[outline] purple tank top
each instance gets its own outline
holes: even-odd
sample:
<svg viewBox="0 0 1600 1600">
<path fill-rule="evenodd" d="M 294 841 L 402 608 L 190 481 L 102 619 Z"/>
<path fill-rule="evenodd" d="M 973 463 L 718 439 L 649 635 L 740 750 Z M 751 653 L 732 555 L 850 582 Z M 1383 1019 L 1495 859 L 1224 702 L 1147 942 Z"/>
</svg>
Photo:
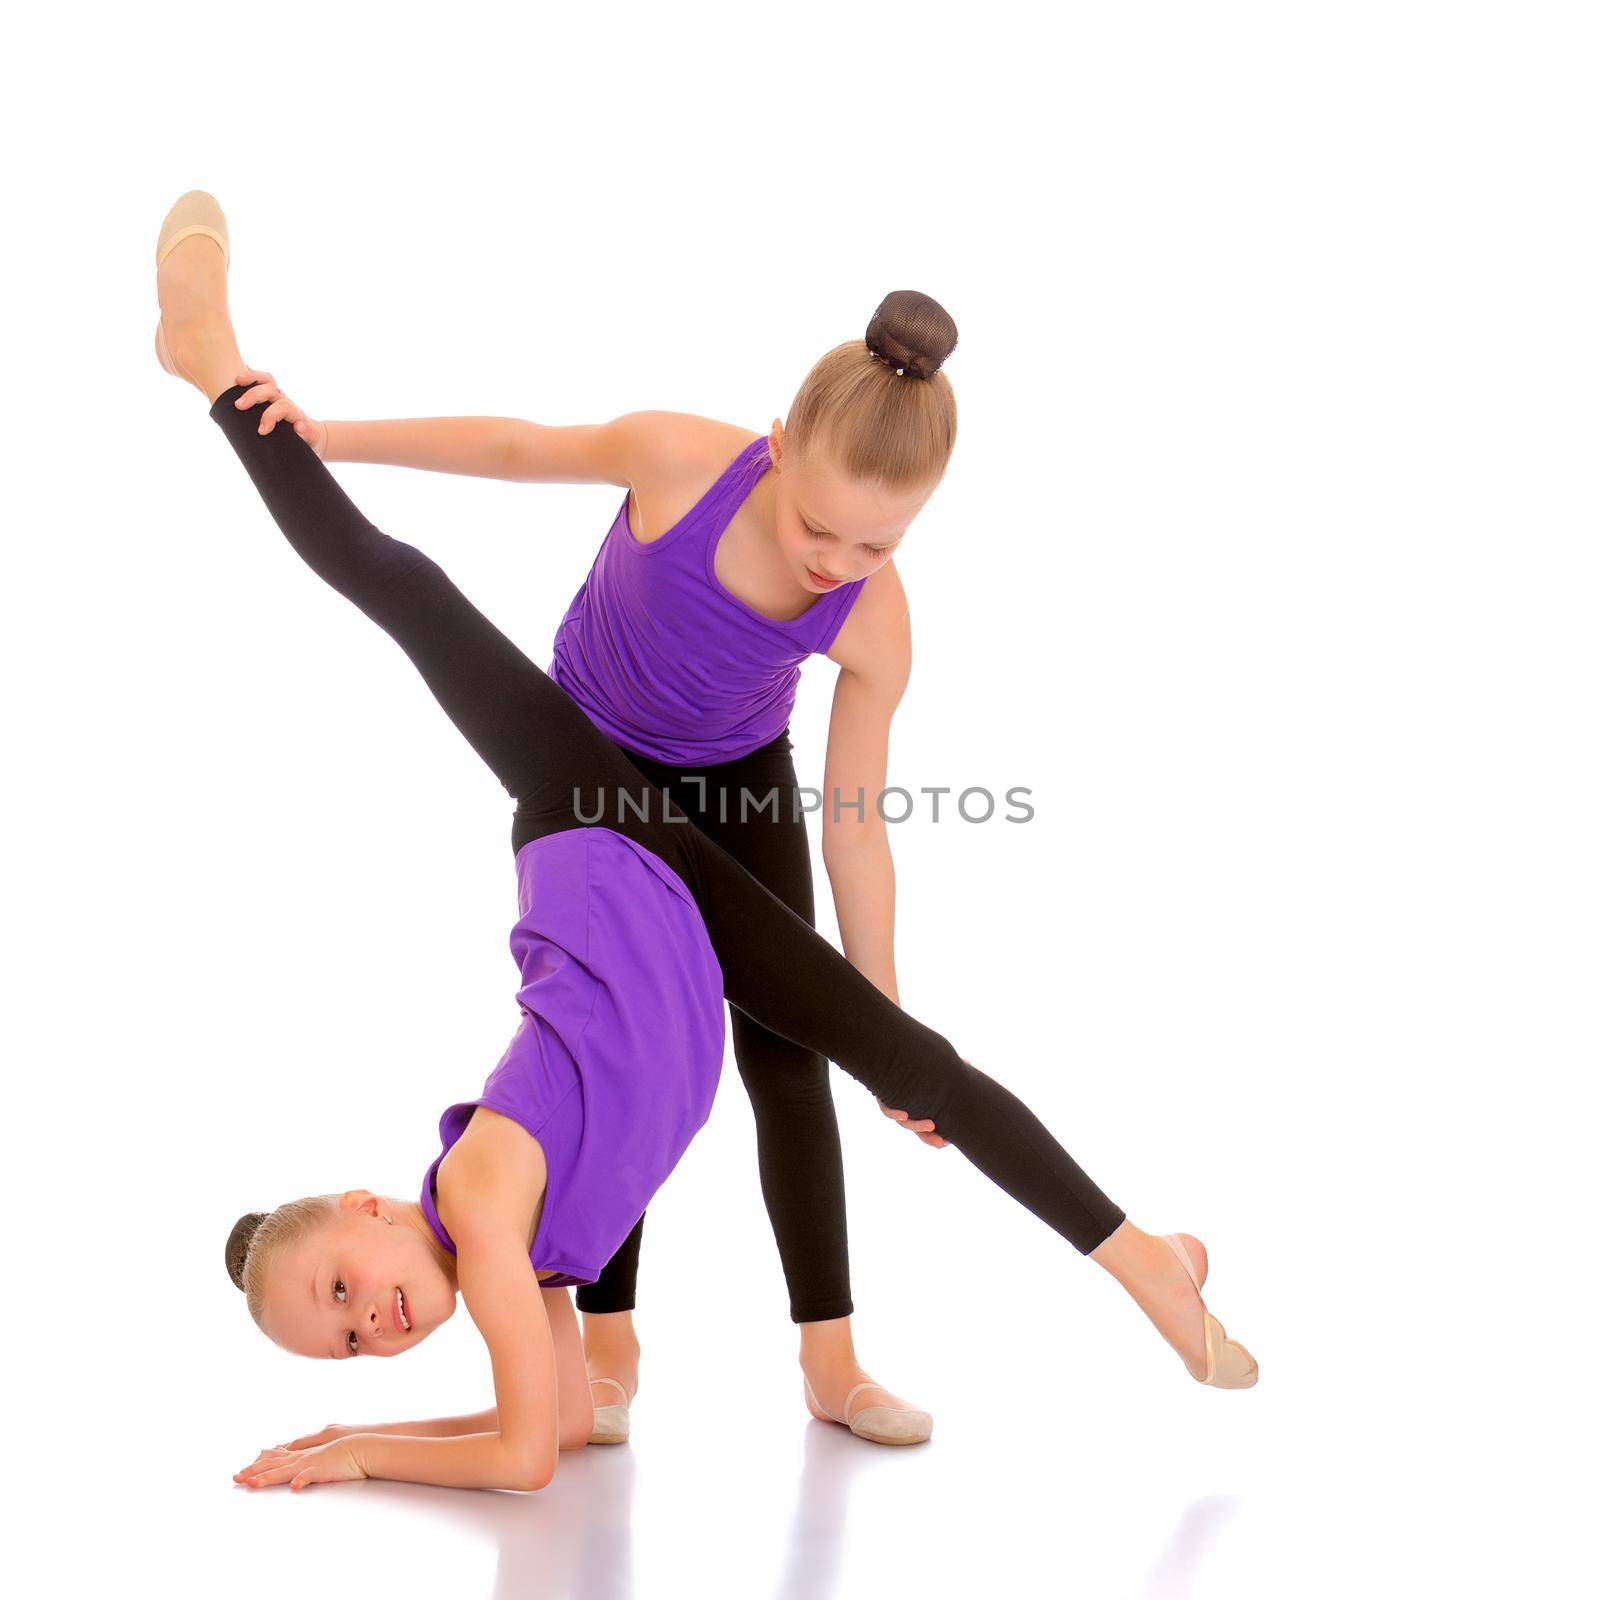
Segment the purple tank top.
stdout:
<svg viewBox="0 0 1600 1600">
<path fill-rule="evenodd" d="M 615 743 L 658 760 L 686 766 L 710 765 L 735 759 L 772 741 L 787 727 L 804 658 L 829 649 L 859 595 L 864 579 L 823 594 L 800 616 L 787 622 L 767 618 L 728 591 L 716 576 L 714 562 L 719 537 L 771 462 L 765 436 L 749 443 L 692 509 L 662 537 L 643 544 L 631 534 L 626 496 L 585 581 L 558 628 L 550 675 Z"/>
<path fill-rule="evenodd" d="M 530 841 L 516 855 L 520 916 L 510 943 L 521 974 L 521 1024 L 478 1099 L 449 1106 L 440 1120 L 441 1151 L 427 1171 L 420 1196 L 423 1213 L 444 1249 L 456 1250 L 438 1215 L 433 1189 L 438 1166 L 481 1104 L 515 1120 L 541 1143 L 549 1181 L 529 1256 L 535 1271 L 556 1273 L 553 1284 L 592 1283 L 625 1239 L 710 1113 L 721 1068 L 724 1039 L 722 975 L 697 907 L 683 881 L 654 853 L 608 829 L 578 828 Z"/>
</svg>

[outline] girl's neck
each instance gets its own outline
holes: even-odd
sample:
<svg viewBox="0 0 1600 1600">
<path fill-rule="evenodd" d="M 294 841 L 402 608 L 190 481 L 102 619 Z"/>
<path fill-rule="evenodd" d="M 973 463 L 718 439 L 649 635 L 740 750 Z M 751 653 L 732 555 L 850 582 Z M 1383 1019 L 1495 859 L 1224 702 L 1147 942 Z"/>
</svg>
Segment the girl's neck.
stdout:
<svg viewBox="0 0 1600 1600">
<path fill-rule="evenodd" d="M 714 561 L 719 581 L 745 604 L 774 621 L 792 621 L 810 608 L 818 598 L 794 577 L 779 545 L 775 504 L 775 468 L 770 465 L 752 487 L 718 542 Z"/>
<path fill-rule="evenodd" d="M 408 1226 L 416 1230 L 424 1240 L 432 1258 L 454 1288 L 458 1287 L 456 1257 L 441 1246 L 419 1203 L 412 1201 L 390 1201 L 395 1224 Z"/>
<path fill-rule="evenodd" d="M 751 515 L 751 521 L 759 532 L 764 546 L 775 546 L 777 539 L 777 524 L 775 507 L 777 467 L 770 463 L 753 486 L 744 503 Z"/>
</svg>

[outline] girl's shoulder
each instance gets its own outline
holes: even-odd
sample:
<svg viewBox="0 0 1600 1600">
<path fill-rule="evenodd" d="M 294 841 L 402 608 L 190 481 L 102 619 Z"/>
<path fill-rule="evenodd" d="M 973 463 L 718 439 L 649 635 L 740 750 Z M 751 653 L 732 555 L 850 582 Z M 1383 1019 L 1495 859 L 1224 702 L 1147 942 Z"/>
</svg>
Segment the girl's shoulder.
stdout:
<svg viewBox="0 0 1600 1600">
<path fill-rule="evenodd" d="M 652 542 L 675 525 L 694 506 L 743 449 L 759 436 L 755 430 L 696 415 L 662 411 L 635 412 L 626 418 L 626 476 L 631 491 L 630 522 L 635 538 L 644 543 Z"/>
<path fill-rule="evenodd" d="M 507 1229 L 526 1229 L 530 1240 L 548 1179 L 542 1146 L 521 1124 L 505 1114 L 480 1104 L 476 1106 L 463 1132 L 438 1164 L 436 1204 L 440 1221 L 460 1249 L 471 1238 L 500 1233 Z"/>
<path fill-rule="evenodd" d="M 640 411 L 619 420 L 626 425 L 626 448 L 632 468 L 640 475 L 665 476 L 691 476 L 710 471 L 715 478 L 758 434 L 756 430 L 696 415 L 664 411 Z"/>
<path fill-rule="evenodd" d="M 892 558 L 868 578 L 827 653 L 829 659 L 845 669 L 893 678 L 909 671 L 910 653 L 909 602 Z"/>
</svg>

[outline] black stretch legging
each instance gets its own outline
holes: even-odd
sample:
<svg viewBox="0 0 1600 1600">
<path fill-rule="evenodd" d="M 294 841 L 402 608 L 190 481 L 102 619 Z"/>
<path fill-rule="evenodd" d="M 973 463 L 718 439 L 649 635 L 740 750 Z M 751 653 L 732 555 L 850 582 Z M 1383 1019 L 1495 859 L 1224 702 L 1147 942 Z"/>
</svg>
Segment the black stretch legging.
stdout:
<svg viewBox="0 0 1600 1600">
<path fill-rule="evenodd" d="M 304 441 L 283 425 L 264 437 L 257 432 L 259 407 L 239 411 L 237 385 L 218 397 L 211 410 L 289 543 L 314 571 L 392 636 L 412 661 L 441 706 L 517 802 L 512 831 L 513 848 L 604 814 L 604 825 L 651 850 L 679 874 L 696 900 L 722 971 L 727 1000 L 761 1025 L 838 1063 L 886 1104 L 928 1119 L 987 1176 L 1086 1254 L 1121 1223 L 1123 1216 L 1019 1099 L 959 1056 L 951 1044 L 897 1006 L 702 832 L 600 732 L 573 701 L 469 603 L 432 559 L 370 525 Z"/>
<path fill-rule="evenodd" d="M 805 1323 L 852 1314 L 843 1158 L 826 1057 L 769 1030 L 735 1007 L 731 1009 L 733 1052 L 754 1113 L 761 1187 L 787 1284 L 792 1320 Z M 786 735 L 736 760 L 698 768 L 672 765 L 624 748 L 622 753 L 656 786 L 664 789 L 696 826 L 809 925 L 815 919 L 810 852 L 789 739 Z M 643 1217 L 595 1282 L 577 1290 L 577 1305 L 584 1312 L 614 1312 L 634 1309 Z"/>
</svg>

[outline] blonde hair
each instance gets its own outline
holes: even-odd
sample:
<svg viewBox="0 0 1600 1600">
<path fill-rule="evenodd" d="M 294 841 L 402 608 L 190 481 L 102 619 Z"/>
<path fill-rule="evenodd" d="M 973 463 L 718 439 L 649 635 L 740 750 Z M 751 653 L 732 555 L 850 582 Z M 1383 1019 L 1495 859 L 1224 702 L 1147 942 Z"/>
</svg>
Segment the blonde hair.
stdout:
<svg viewBox="0 0 1600 1600">
<path fill-rule="evenodd" d="M 307 1232 L 336 1213 L 339 1195 L 327 1194 L 288 1201 L 269 1213 L 250 1213 L 240 1217 L 230 1232 L 226 1248 L 226 1261 L 231 1281 L 245 1293 L 248 1311 L 259 1328 L 262 1324 L 268 1266 L 279 1249 L 302 1238 Z"/>
<path fill-rule="evenodd" d="M 937 302 L 916 291 L 900 290 L 886 297 L 869 323 L 866 337 L 834 347 L 814 365 L 794 398 L 785 427 L 788 450 L 797 462 L 808 460 L 813 450 L 824 453 L 849 477 L 880 482 L 893 489 L 935 485 L 945 472 L 956 439 L 957 411 L 952 385 L 939 368 L 958 342 L 955 323 Z"/>
</svg>

